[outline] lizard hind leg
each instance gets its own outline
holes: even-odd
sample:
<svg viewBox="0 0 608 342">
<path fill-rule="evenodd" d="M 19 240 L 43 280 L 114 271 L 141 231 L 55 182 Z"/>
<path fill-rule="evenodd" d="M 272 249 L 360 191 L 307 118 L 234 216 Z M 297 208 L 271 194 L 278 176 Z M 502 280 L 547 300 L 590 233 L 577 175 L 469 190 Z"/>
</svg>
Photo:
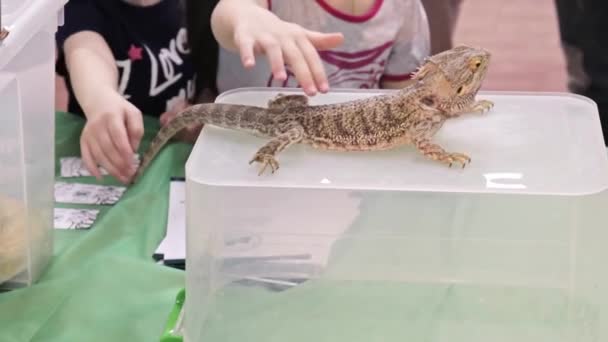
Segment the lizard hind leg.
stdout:
<svg viewBox="0 0 608 342">
<path fill-rule="evenodd" d="M 276 172 L 279 168 L 279 164 L 276 159 L 276 155 L 288 147 L 301 141 L 304 135 L 304 131 L 301 125 L 297 124 L 292 124 L 271 140 L 259 149 L 249 163 L 257 162 L 263 164 L 258 175 L 262 175 L 267 168 L 270 167 L 272 173 Z"/>
<path fill-rule="evenodd" d="M 268 101 L 268 108 L 272 110 L 281 111 L 290 108 L 299 107 L 303 107 L 308 106 L 308 97 L 304 95 L 287 95 L 280 93 Z"/>
<path fill-rule="evenodd" d="M 426 157 L 446 164 L 450 167 L 455 163 L 460 163 L 463 169 L 469 162 L 470 164 L 471 159 L 468 155 L 461 153 L 454 153 L 445 151 L 442 147 L 438 145 L 427 140 L 420 140 L 415 143 L 417 149 Z"/>
</svg>

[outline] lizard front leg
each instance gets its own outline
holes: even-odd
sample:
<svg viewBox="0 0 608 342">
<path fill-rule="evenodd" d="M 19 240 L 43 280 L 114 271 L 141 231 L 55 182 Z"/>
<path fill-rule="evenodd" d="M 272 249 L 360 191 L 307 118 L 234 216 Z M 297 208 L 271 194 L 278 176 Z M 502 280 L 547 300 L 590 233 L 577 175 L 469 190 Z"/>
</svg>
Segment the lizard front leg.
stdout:
<svg viewBox="0 0 608 342">
<path fill-rule="evenodd" d="M 486 100 L 478 100 L 474 102 L 467 108 L 466 107 L 466 112 L 475 113 L 483 113 L 488 111 L 492 108 L 493 108 L 494 104 L 492 101 Z"/>
<path fill-rule="evenodd" d="M 269 165 L 272 173 L 279 169 L 279 164 L 276 159 L 276 155 L 288 147 L 301 141 L 304 135 L 304 128 L 299 124 L 289 124 L 286 129 L 281 130 L 282 133 L 279 134 L 259 149 L 249 163 L 258 162 L 262 164 L 262 167 L 258 175 L 262 175 Z"/>
<path fill-rule="evenodd" d="M 272 99 L 268 101 L 268 109 L 275 111 L 282 111 L 289 108 L 300 107 L 308 106 L 308 97 L 304 95 L 287 95 L 279 93 Z"/>
<path fill-rule="evenodd" d="M 463 169 L 471 160 L 471 158 L 465 154 L 461 153 L 454 153 L 445 151 L 442 147 L 437 144 L 433 143 L 427 139 L 422 139 L 415 141 L 415 146 L 425 157 L 447 164 L 451 167 L 455 163 L 457 162 L 461 164 Z"/>
<path fill-rule="evenodd" d="M 494 104 L 492 101 L 486 100 L 479 100 L 471 103 L 463 107 L 454 106 L 454 108 L 450 109 L 450 116 L 453 117 L 468 113 L 479 113 L 481 114 L 486 112 L 493 108 Z"/>
</svg>

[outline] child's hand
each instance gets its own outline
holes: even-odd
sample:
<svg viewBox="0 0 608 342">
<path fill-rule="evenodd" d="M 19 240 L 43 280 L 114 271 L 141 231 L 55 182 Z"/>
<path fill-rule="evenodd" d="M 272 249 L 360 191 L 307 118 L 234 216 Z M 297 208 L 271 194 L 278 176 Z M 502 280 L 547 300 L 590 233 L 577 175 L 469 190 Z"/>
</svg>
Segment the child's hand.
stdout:
<svg viewBox="0 0 608 342">
<path fill-rule="evenodd" d="M 204 125 L 194 125 L 185 128 L 178 132 L 174 137 L 175 140 L 182 141 L 190 143 L 194 143 L 198 137 Z M 185 100 L 181 100 L 168 111 L 162 114 L 159 119 L 161 126 L 165 126 L 175 118 L 177 114 L 191 105 Z"/>
<path fill-rule="evenodd" d="M 144 132 L 142 114 L 137 108 L 117 93 L 109 92 L 100 94 L 97 110 L 87 113 L 87 121 L 81 135 L 80 142 L 83 161 L 89 172 L 98 179 L 102 179 L 98 166 L 103 167 L 109 174 L 125 184 L 130 180 L 136 169 L 134 162 L 134 153 L 136 152 Z"/>
<path fill-rule="evenodd" d="M 235 24 L 230 41 L 240 54 L 243 65 L 247 68 L 255 66 L 255 53 L 264 53 L 268 59 L 274 78 L 281 80 L 285 80 L 287 76 L 284 65 L 289 64 L 304 92 L 310 96 L 315 95 L 317 91 L 324 92 L 328 91 L 329 87 L 326 74 L 321 60 L 317 51 L 331 49 L 343 43 L 343 36 L 340 32 L 327 34 L 308 30 L 298 25 L 281 20 L 271 12 L 261 6 L 247 6 L 243 3 L 233 4 L 226 1 L 225 7 L 219 7 L 217 35 L 221 40 L 223 32 L 222 21 L 224 16 L 226 22 Z M 235 6 L 233 8 L 227 7 L 231 5 Z"/>
</svg>

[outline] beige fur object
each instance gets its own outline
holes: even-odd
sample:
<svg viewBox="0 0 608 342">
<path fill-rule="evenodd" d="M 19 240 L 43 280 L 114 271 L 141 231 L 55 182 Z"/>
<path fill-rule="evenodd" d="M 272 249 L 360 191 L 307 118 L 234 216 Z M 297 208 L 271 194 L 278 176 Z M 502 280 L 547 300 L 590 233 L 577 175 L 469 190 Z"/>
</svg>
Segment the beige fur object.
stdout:
<svg viewBox="0 0 608 342">
<path fill-rule="evenodd" d="M 27 263 L 27 255 L 28 251 L 27 238 L 27 211 L 22 202 L 12 199 L 4 197 L 0 197 L 0 284 L 10 280 L 23 271 Z"/>
</svg>

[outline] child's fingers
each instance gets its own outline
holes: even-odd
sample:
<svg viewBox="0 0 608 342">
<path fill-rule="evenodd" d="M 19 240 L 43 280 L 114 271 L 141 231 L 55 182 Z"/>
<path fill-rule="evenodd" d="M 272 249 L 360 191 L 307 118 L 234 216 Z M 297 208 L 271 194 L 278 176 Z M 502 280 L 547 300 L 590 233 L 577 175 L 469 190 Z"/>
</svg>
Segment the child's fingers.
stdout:
<svg viewBox="0 0 608 342">
<path fill-rule="evenodd" d="M 312 44 L 316 49 L 321 51 L 324 50 L 328 50 L 337 47 L 343 43 L 344 37 L 341 33 L 323 33 L 314 31 L 306 30 L 306 34 L 308 38 Z"/>
<path fill-rule="evenodd" d="M 283 56 L 283 52 L 280 44 L 275 38 L 271 37 L 265 37 L 258 40 L 259 45 L 261 46 L 269 61 L 270 66 L 274 77 L 280 80 L 284 80 L 287 76 L 285 70 L 285 64 Z"/>
<path fill-rule="evenodd" d="M 182 99 L 169 110 L 161 114 L 159 118 L 159 121 L 162 127 L 166 125 L 174 119 L 179 114 L 192 105 L 190 102 Z"/>
<path fill-rule="evenodd" d="M 165 126 L 170 120 L 170 118 L 171 112 L 165 112 L 160 115 L 159 120 L 161 126 Z"/>
<path fill-rule="evenodd" d="M 187 100 L 183 99 L 181 99 L 174 107 L 171 111 L 174 115 L 175 116 L 176 116 L 187 108 L 192 105 Z"/>
<path fill-rule="evenodd" d="M 245 68 L 249 68 L 254 66 L 255 64 L 254 47 L 255 43 L 252 37 L 248 33 L 244 33 L 243 30 L 237 29 L 235 32 L 234 40 L 237 47 L 241 56 L 241 60 Z"/>
<path fill-rule="evenodd" d="M 93 159 L 97 161 L 97 164 L 101 165 L 110 175 L 116 178 L 125 184 L 126 181 L 120 173 L 114 166 L 101 147 L 101 143 L 93 143 L 89 145 L 89 146 Z"/>
<path fill-rule="evenodd" d="M 101 173 L 89 149 L 87 140 L 81 140 L 81 153 L 83 162 L 88 171 L 98 180 L 101 180 Z"/>
<path fill-rule="evenodd" d="M 315 85 L 314 85 L 312 76 L 310 72 L 309 67 L 302 53 L 293 40 L 287 40 L 283 42 L 285 56 L 289 64 L 292 68 L 295 75 L 300 85 L 306 94 L 310 96 L 314 96 L 317 90 Z"/>
<path fill-rule="evenodd" d="M 297 43 L 306 61 L 314 79 L 314 81 L 320 91 L 323 93 L 327 92 L 329 88 L 324 67 L 317 51 L 307 38 L 298 39 Z"/>
<path fill-rule="evenodd" d="M 144 133 L 143 118 L 142 114 L 137 108 L 133 107 L 128 109 L 127 108 L 125 122 L 126 120 L 126 126 L 131 147 L 133 152 L 137 151 L 142 138 Z"/>
<path fill-rule="evenodd" d="M 161 126 L 164 126 L 171 122 L 177 115 L 179 113 L 172 111 L 165 111 L 159 118 L 159 119 Z"/>
<path fill-rule="evenodd" d="M 108 128 L 109 134 L 115 147 L 121 155 L 125 160 L 131 160 L 133 153 L 128 137 L 127 131 L 124 122 L 120 120 L 112 120 L 108 122 Z"/>
<path fill-rule="evenodd" d="M 97 139 L 100 146 L 100 150 L 103 154 L 104 159 L 103 160 L 107 163 L 111 164 L 111 168 L 108 171 L 112 170 L 111 174 L 116 177 L 119 176 L 122 178 L 129 175 L 129 170 L 131 166 L 132 155 L 130 155 L 125 159 L 119 152 L 110 134 L 107 130 L 104 130 L 99 132 Z"/>
</svg>

